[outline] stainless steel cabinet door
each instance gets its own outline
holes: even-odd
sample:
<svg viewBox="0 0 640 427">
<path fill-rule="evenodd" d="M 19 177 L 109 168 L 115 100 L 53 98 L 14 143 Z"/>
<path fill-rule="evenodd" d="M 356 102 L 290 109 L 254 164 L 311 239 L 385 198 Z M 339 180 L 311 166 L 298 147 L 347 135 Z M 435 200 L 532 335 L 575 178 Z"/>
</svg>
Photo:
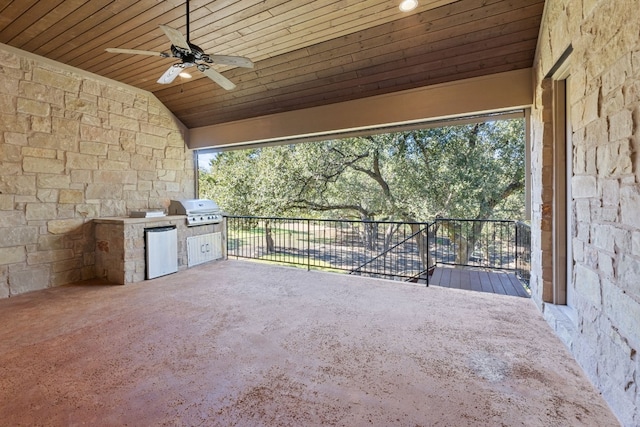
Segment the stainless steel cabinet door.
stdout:
<svg viewBox="0 0 640 427">
<path fill-rule="evenodd" d="M 177 272 L 178 268 L 177 243 L 177 231 L 174 225 L 171 227 L 162 227 L 145 229 L 146 253 L 146 265 L 147 279 L 150 279 L 172 273 Z"/>
</svg>

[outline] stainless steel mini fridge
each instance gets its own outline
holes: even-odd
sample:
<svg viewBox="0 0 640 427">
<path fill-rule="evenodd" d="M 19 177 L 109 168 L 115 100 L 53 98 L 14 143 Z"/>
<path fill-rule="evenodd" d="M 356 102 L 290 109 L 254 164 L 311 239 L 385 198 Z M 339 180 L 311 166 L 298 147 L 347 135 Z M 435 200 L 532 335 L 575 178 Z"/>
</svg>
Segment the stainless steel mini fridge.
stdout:
<svg viewBox="0 0 640 427">
<path fill-rule="evenodd" d="M 145 229 L 146 257 L 146 278 L 150 279 L 177 272 L 178 268 L 177 241 L 177 233 L 176 226 L 167 226 L 163 227 L 149 228 Z"/>
</svg>

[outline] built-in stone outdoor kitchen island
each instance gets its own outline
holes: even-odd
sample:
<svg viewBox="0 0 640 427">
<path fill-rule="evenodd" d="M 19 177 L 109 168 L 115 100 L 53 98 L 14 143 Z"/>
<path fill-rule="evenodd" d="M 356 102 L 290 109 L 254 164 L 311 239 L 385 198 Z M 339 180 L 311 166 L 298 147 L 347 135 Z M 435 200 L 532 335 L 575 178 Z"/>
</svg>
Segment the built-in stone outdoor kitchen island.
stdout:
<svg viewBox="0 0 640 427">
<path fill-rule="evenodd" d="M 201 225 L 189 227 L 185 215 L 170 215 L 161 217 L 141 218 L 118 217 L 94 219 L 96 244 L 96 275 L 113 283 L 122 284 L 129 284 L 145 280 L 146 265 L 145 230 L 160 227 L 175 226 L 177 230 L 178 246 L 177 244 L 178 270 L 184 270 L 190 266 L 214 259 L 226 259 L 226 228 L 224 218 L 220 223 Z M 211 249 L 205 256 L 199 256 L 197 248 L 203 244 L 208 244 Z M 194 247 L 190 254 L 189 246 Z M 188 246 L 188 241 L 193 244 Z"/>
</svg>

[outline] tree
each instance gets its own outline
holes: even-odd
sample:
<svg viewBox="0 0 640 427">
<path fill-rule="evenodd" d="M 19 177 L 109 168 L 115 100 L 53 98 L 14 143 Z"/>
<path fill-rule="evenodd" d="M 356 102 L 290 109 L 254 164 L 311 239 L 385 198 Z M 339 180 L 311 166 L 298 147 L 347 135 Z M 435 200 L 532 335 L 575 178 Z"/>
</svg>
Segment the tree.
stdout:
<svg viewBox="0 0 640 427">
<path fill-rule="evenodd" d="M 474 219 L 479 220 L 500 217 L 521 217 L 523 212 L 524 168 L 524 120 L 503 120 L 468 125 L 434 128 L 318 142 L 222 153 L 212 160 L 210 174 L 201 174 L 205 194 L 217 200 L 225 211 L 238 215 L 263 215 L 282 216 L 302 213 L 333 217 L 354 217 L 364 220 L 397 220 L 412 223 L 426 222 L 436 217 Z M 460 239 L 453 227 L 447 229 L 459 242 L 458 260 L 468 258 L 482 229 L 483 223 L 477 222 L 469 238 Z M 415 223 L 412 227 L 422 254 L 426 254 L 427 237 Z"/>
<path fill-rule="evenodd" d="M 453 218 L 465 218 L 479 220 L 487 219 L 514 213 L 513 208 L 517 210 L 515 217 L 521 217 L 524 209 L 524 124 L 522 120 L 511 120 L 484 123 L 454 128 L 431 129 L 427 131 L 419 131 L 422 135 L 412 135 L 422 154 L 421 156 L 427 170 L 437 172 L 430 177 L 442 191 L 434 191 L 431 197 L 443 210 L 435 215 Z M 449 227 L 450 222 L 442 222 L 450 236 L 457 244 L 456 263 L 466 263 L 471 255 L 477 240 L 481 235 L 484 222 L 475 221 L 469 233 L 460 233 L 456 227 Z M 431 140 L 445 142 L 444 144 L 431 143 Z"/>
</svg>

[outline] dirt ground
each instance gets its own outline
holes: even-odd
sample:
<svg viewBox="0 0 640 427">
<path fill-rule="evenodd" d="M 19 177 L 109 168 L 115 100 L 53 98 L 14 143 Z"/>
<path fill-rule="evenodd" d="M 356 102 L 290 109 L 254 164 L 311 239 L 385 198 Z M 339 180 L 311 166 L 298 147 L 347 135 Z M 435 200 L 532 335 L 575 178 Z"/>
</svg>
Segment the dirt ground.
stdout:
<svg viewBox="0 0 640 427">
<path fill-rule="evenodd" d="M 529 299 L 317 272 L 238 261 L 222 261 L 200 266 L 172 275 L 132 285 L 107 286 L 92 282 L 34 292 L 0 301 L 0 425 L 183 426 L 613 426 L 620 425 Z"/>
</svg>

